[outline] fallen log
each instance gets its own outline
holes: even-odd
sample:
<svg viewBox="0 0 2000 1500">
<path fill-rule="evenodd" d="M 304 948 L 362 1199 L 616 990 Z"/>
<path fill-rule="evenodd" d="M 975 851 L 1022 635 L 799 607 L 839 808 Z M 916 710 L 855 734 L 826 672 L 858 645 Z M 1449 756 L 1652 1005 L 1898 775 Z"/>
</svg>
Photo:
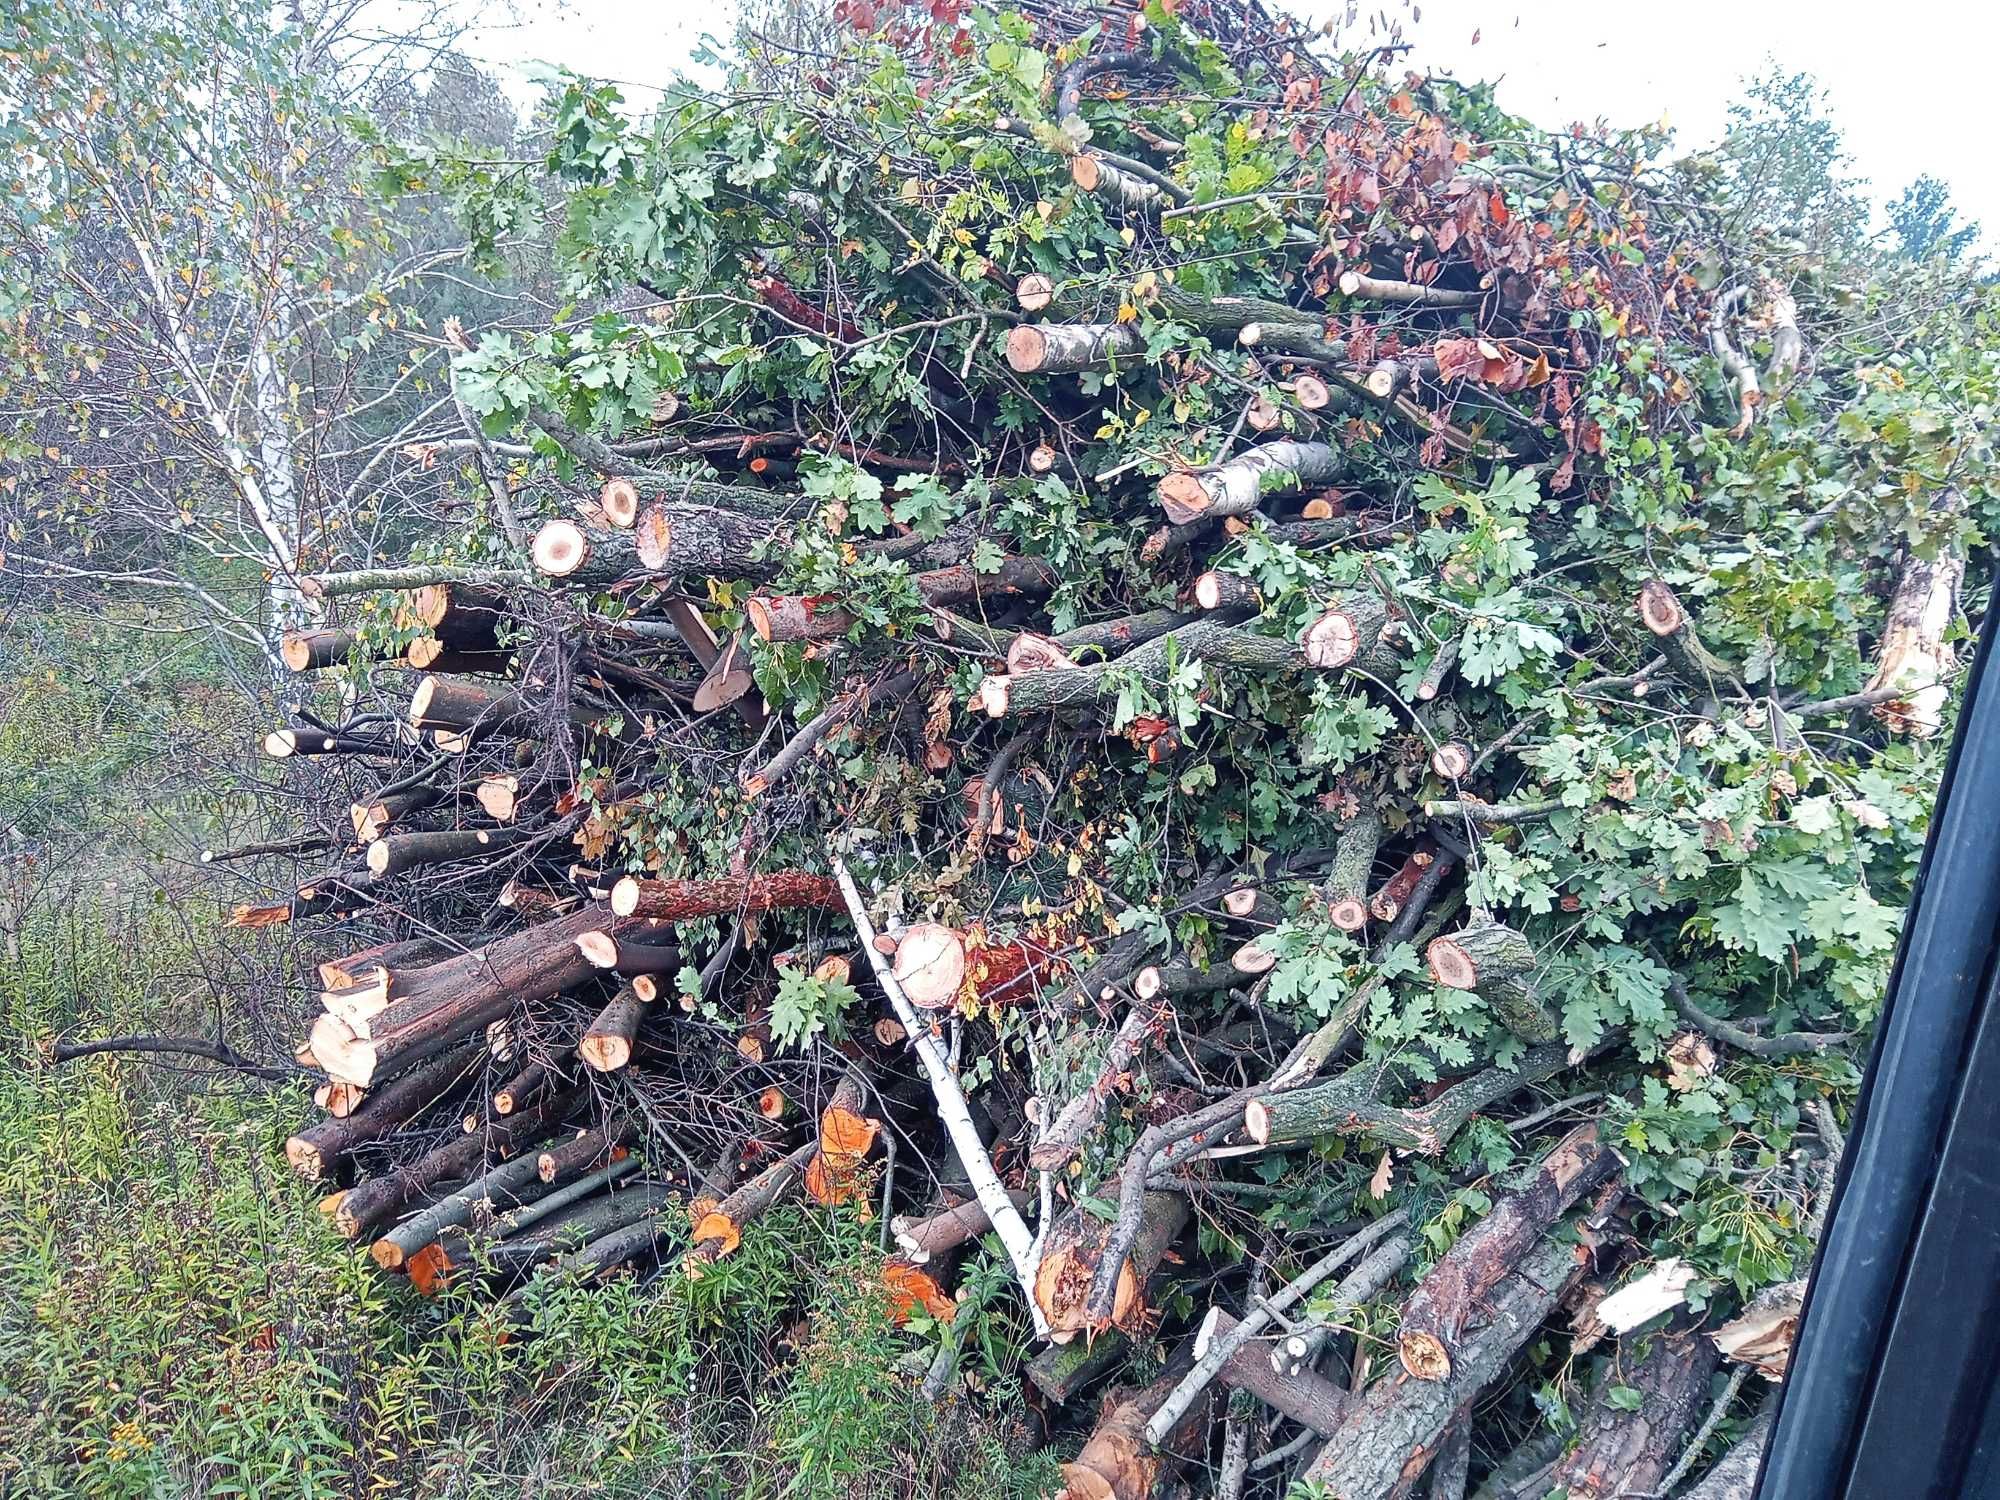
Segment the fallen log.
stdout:
<svg viewBox="0 0 2000 1500">
<path fill-rule="evenodd" d="M 534 1142 L 581 1101 L 581 1095 L 572 1091 L 495 1124 L 490 1130 L 456 1136 L 452 1141 L 396 1169 L 362 1182 L 342 1195 L 331 1211 L 335 1227 L 348 1239 L 359 1239 L 424 1195 L 450 1183 L 474 1176 L 489 1153 L 500 1157 Z"/>
<path fill-rule="evenodd" d="M 589 909 L 505 936 L 483 947 L 402 976 L 409 988 L 371 1020 L 369 1037 L 360 1037 L 334 1016 L 322 1016 L 314 1024 L 310 1045 L 329 1075 L 363 1087 L 426 1058 L 505 1016 L 516 1005 L 545 1000 L 582 982 L 598 971 L 575 947 L 576 936 L 608 926 L 615 936 L 637 928 L 638 918 L 614 918 L 608 925 L 602 913 Z"/>
<path fill-rule="evenodd" d="M 1526 1182 L 1501 1196 L 1487 1215 L 1467 1231 L 1418 1285 L 1403 1306 L 1397 1337 L 1398 1357 L 1406 1373 L 1421 1383 L 1450 1382 L 1466 1329 L 1478 1319 L 1480 1306 L 1567 1210 L 1584 1195 L 1610 1180 L 1620 1168 L 1615 1152 L 1598 1141 L 1595 1125 L 1584 1125 L 1571 1132 L 1529 1172 Z"/>
<path fill-rule="evenodd" d="M 359 1147 L 402 1128 L 423 1111 L 469 1087 L 484 1060 L 475 1049 L 458 1049 L 369 1092 L 360 1107 L 343 1116 L 325 1120 L 288 1138 L 285 1149 L 288 1162 L 298 1175 L 310 1179 L 330 1178 L 340 1161 Z"/>
<path fill-rule="evenodd" d="M 841 897 L 831 878 L 789 869 L 765 874 L 707 879 L 647 880 L 631 876 L 622 877 L 611 889 L 609 907 L 618 916 L 680 922 L 707 917 L 785 909 L 837 906 Z"/>
<path fill-rule="evenodd" d="M 1705 1403 L 1718 1356 L 1710 1340 L 1692 1327 L 1680 1326 L 1620 1343 L 1620 1355 L 1582 1418 L 1578 1440 L 1546 1481 L 1549 1488 L 1575 1500 L 1609 1500 L 1613 1497 L 1657 1492 L 1664 1477 L 1680 1456 L 1682 1439 Z M 1625 1345 L 1636 1342 L 1644 1344 L 1643 1358 L 1628 1357 Z M 1638 1392 L 1638 1405 L 1631 1404 L 1630 1392 Z"/>
<path fill-rule="evenodd" d="M 1167 518 L 1177 526 L 1201 519 L 1214 520 L 1255 511 L 1272 494 L 1324 486 L 1338 480 L 1345 467 L 1341 454 L 1327 444 L 1281 440 L 1254 447 L 1221 465 L 1204 472 L 1179 471 L 1168 475 L 1159 482 L 1158 495 Z"/>
</svg>

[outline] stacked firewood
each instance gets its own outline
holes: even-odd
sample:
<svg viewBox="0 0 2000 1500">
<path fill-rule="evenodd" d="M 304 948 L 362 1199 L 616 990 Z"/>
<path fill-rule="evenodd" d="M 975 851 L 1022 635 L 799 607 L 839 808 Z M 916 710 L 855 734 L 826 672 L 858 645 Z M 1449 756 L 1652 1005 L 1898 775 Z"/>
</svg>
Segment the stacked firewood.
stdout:
<svg viewBox="0 0 2000 1500">
<path fill-rule="evenodd" d="M 926 362 L 928 418 L 851 431 L 833 406 L 729 414 L 729 385 L 655 408 L 658 432 L 614 445 L 539 407 L 519 417 L 564 454 L 560 472 L 499 473 L 476 433 L 463 449 L 509 534 L 491 562 L 354 569 L 304 581 L 342 622 L 288 636 L 283 656 L 310 689 L 264 747 L 307 812 L 296 881 L 236 910 L 237 924 L 311 933 L 321 996 L 298 1054 L 325 1113 L 287 1146 L 339 1230 L 417 1288 L 483 1286 L 525 1308 L 541 1274 L 709 1273 L 788 1202 L 878 1215 L 892 1305 L 949 1321 L 955 1268 L 983 1242 L 1018 1284 L 1028 1384 L 1070 1453 L 1070 1493 L 1140 1500 L 1213 1461 L 1220 1495 L 1305 1477 L 1345 1500 L 1464 1492 L 1480 1405 L 1544 1338 L 1584 1351 L 1640 1327 L 1568 1446 L 1545 1454 L 1507 1423 L 1479 1437 L 1490 1493 L 1653 1494 L 1689 1446 L 1717 1353 L 1667 1302 L 1630 1321 L 1596 1313 L 1642 1251 L 1600 1112 L 1540 1103 L 1533 1091 L 1623 1044 L 1616 1030 L 1573 1048 L 1546 991 L 1547 956 L 1467 879 L 1482 851 L 1565 810 L 1501 768 L 1552 726 L 1457 673 L 1462 609 L 1413 605 L 1375 558 L 1446 587 L 1463 563 L 1454 519 L 1420 513 L 1407 479 L 1452 464 L 1487 478 L 1518 462 L 1569 476 L 1593 451 L 1569 404 L 1590 372 L 1572 262 L 1557 265 L 1489 182 L 1443 190 L 1466 160 L 1434 121 L 1407 155 L 1409 234 L 1353 228 L 1337 260 L 1276 218 L 1257 232 L 1301 303 L 1193 291 L 1146 267 L 1116 287 L 1027 269 L 942 278 L 913 250 L 908 285 L 865 315 L 969 337 L 962 360 Z M 1706 724 L 1744 685 L 1667 582 L 1630 577 L 1622 551 L 1593 583 L 1579 567 L 1561 585 L 1603 603 L 1572 695 L 1640 716 L 1665 698 Z M 1200 781 L 1176 782 L 1188 737 L 1234 726 L 1205 753 L 1293 765 L 1314 695 L 1335 685 L 1403 716 L 1265 844 L 1197 829 Z M 990 490 L 933 524 L 852 524 L 854 507 L 795 478 L 827 453 L 876 483 L 989 481 L 1025 507 L 1058 471 L 1091 497 L 1090 544 L 1130 560 L 1106 573 L 1086 545 L 995 524 Z M 1158 377 L 1162 413 L 1215 373 L 1241 414 L 1086 475 L 1075 460 L 1103 413 L 1094 379 L 1145 364 L 1154 323 L 1202 345 Z M 1158 246 L 1186 191 L 1113 131 L 1061 163 L 1084 204 Z M 737 303 L 844 359 L 869 342 L 835 288 L 798 288 L 831 254 L 765 257 Z M 1411 951 L 1437 990 L 1492 1021 L 1467 1059 L 1362 1045 Z M 1275 1226 L 1242 1209 L 1316 1152 L 1362 1163 L 1333 1212 Z M 1068 122 L 1089 88 L 1141 88 L 1171 66 L 1100 44 L 1053 81 L 1055 117 Z M 1453 1240 L 1390 1186 L 1409 1159 L 1492 1204 Z M 1326 930 L 1344 955 L 1321 995 L 1277 996 L 1299 934 Z M 1475 1119 L 1528 1164 L 1494 1182 L 1446 1155 Z M 1111 853 L 1116 811 L 1181 794 L 1154 846 Z M 1877 693 L 1790 706 L 1775 728 L 1902 697 L 1918 678 L 1889 663 Z M 1927 564 L 1897 615 L 1918 636 L 1960 576 Z M 1249 540 L 1311 575 L 1267 587 L 1242 555 Z M 1698 351 L 1699 293 L 1680 283 L 1669 337 Z M 1243 68 L 1292 55 L 1267 32 L 1240 40 Z M 1063 148 L 1004 118 L 994 132 L 1025 152 Z M 1935 630 L 1898 660 L 1937 657 Z M 1283 96 L 1320 97 L 1301 69 Z"/>
</svg>

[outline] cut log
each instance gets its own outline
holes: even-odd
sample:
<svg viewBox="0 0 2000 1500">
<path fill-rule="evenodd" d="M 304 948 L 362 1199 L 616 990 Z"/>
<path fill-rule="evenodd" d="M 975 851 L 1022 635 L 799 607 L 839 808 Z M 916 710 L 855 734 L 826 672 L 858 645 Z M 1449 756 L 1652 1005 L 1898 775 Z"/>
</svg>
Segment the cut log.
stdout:
<svg viewBox="0 0 2000 1500">
<path fill-rule="evenodd" d="M 1182 665 L 1197 659 L 1212 667 L 1267 671 L 1293 670 L 1306 666 L 1305 655 L 1297 643 L 1202 618 L 1151 640 L 1111 662 L 1033 672 L 1022 675 L 989 674 L 980 685 L 980 705 L 991 718 L 1039 712 L 1106 712 L 1121 689 L 1124 674 L 1134 671 L 1150 688 L 1163 689 L 1169 672 L 1169 654 L 1175 654 Z M 1170 653 L 1169 642 L 1175 643 L 1176 653 Z"/>
<path fill-rule="evenodd" d="M 1379 921 L 1393 923 L 1435 860 L 1443 857 L 1449 866 L 1450 858 L 1437 853 L 1434 846 L 1425 841 L 1409 854 L 1394 874 L 1369 898 L 1370 913 Z"/>
<path fill-rule="evenodd" d="M 1475 759 L 1473 749 L 1461 740 L 1450 740 L 1442 743 L 1434 750 L 1430 759 L 1431 770 L 1446 781 L 1460 781 L 1470 776 Z"/>
<path fill-rule="evenodd" d="M 533 1155 L 510 1159 L 452 1192 L 377 1239 L 371 1247 L 371 1259 L 384 1270 L 401 1270 L 408 1259 L 445 1231 L 469 1221 L 476 1210 L 494 1212 L 518 1205 L 514 1189 L 538 1183 Z"/>
<path fill-rule="evenodd" d="M 1375 1499 L 1393 1494 L 1406 1472 L 1422 1473 L 1458 1411 L 1496 1380 L 1533 1336 L 1581 1271 L 1571 1246 L 1547 1239 L 1533 1246 L 1491 1286 L 1477 1307 L 1469 1307 L 1448 1372 L 1438 1380 L 1385 1379 L 1376 1381 L 1352 1407 L 1301 1477 L 1335 1496 Z"/>
<path fill-rule="evenodd" d="M 1477 291 L 1443 289 L 1406 281 L 1376 278 L 1350 269 L 1340 275 L 1338 285 L 1343 296 L 1364 300 L 1442 309 L 1460 308 L 1477 305 L 1485 295 Z"/>
<path fill-rule="evenodd" d="M 359 1147 L 402 1128 L 423 1111 L 468 1089 L 484 1060 L 476 1049 L 461 1048 L 368 1093 L 363 1105 L 343 1117 L 323 1121 L 287 1139 L 286 1157 L 293 1170 L 306 1179 L 329 1179 L 340 1161 Z"/>
<path fill-rule="evenodd" d="M 1246 578 L 1211 570 L 1199 576 L 1192 587 L 1192 594 L 1197 604 L 1205 611 L 1235 611 L 1254 612 L 1261 607 L 1256 589 Z M 1010 661 L 1009 672 L 1016 670 Z"/>
<path fill-rule="evenodd" d="M 997 569 L 981 572 L 966 564 L 916 574 L 909 580 L 927 605 L 941 607 L 969 603 L 983 606 L 986 600 L 1045 593 L 1054 586 L 1055 576 L 1043 558 L 1005 558 Z M 839 607 L 837 600 L 821 596 L 759 595 L 744 601 L 745 613 L 754 631 L 766 642 L 839 639 L 860 624 L 856 616 Z"/>
<path fill-rule="evenodd" d="M 1468 926 L 1455 933 L 1433 940 L 1425 952 L 1429 972 L 1438 983 L 1461 990 L 1478 990 L 1514 976 L 1532 971 L 1536 962 L 1534 947 L 1523 934 L 1501 923 L 1489 921 Z"/>
<path fill-rule="evenodd" d="M 421 678 L 413 692 L 408 713 L 408 721 L 415 729 L 489 733 L 511 730 L 533 734 L 542 725 L 534 705 L 518 692 L 432 673 Z"/>
<path fill-rule="evenodd" d="M 1232 954 L 1229 961 L 1232 968 L 1241 976 L 1256 976 L 1270 972 L 1278 964 L 1278 955 L 1270 945 L 1261 938 L 1254 938 L 1238 947 Z"/>
<path fill-rule="evenodd" d="M 495 857 L 535 836 L 535 831 L 521 828 L 457 830 L 392 834 L 369 843 L 365 860 L 369 871 L 379 878 L 422 867 Z"/>
<path fill-rule="evenodd" d="M 1178 1469 L 1179 1463 L 1198 1448 L 1208 1420 L 1209 1402 L 1205 1399 L 1194 1404 L 1157 1449 L 1146 1441 L 1145 1428 L 1152 1415 L 1180 1382 L 1183 1370 L 1174 1368 L 1141 1392 L 1121 1391 L 1108 1398 L 1100 1421 L 1074 1462 L 1060 1466 L 1068 1500 L 1151 1500 L 1158 1482 Z"/>
<path fill-rule="evenodd" d="M 673 972 L 681 966 L 682 956 L 678 945 L 643 943 L 618 937 L 608 931 L 592 930 L 578 935 L 575 941 L 579 953 L 597 970 L 614 972 L 625 978 L 652 976 Z"/>
<path fill-rule="evenodd" d="M 579 1043 L 578 1053 L 587 1066 L 600 1073 L 615 1072 L 627 1066 L 633 1055 L 634 1040 L 645 1013 L 646 1003 L 630 984 L 623 986 L 586 1029 Z"/>
<path fill-rule="evenodd" d="M 272 758 L 354 755 L 394 758 L 398 753 L 398 746 L 391 741 L 362 735 L 331 733 L 311 728 L 288 727 L 267 733 L 262 742 L 263 753 Z"/>
<path fill-rule="evenodd" d="M 504 1082 L 492 1097 L 492 1108 L 495 1115 L 506 1116 L 532 1103 L 561 1082 L 556 1073 L 545 1064 L 530 1063 Z"/>
<path fill-rule="evenodd" d="M 1301 644 L 1307 663 L 1323 670 L 1337 670 L 1359 662 L 1373 652 L 1381 639 L 1388 616 L 1387 608 L 1380 596 L 1372 592 L 1364 591 L 1344 596 L 1308 625 L 1301 636 Z"/>
<path fill-rule="evenodd" d="M 312 1048 L 330 1075 L 364 1087 L 449 1047 L 457 1039 L 479 1033 L 518 1004 L 534 1004 L 583 982 L 598 971 L 575 948 L 577 935 L 608 926 L 601 911 L 587 910 L 511 934 L 485 946 L 401 976 L 409 991 L 372 1020 L 369 1038 L 359 1038 L 333 1016 L 322 1016 L 313 1028 Z M 622 923 L 638 919 L 613 919 L 614 935 L 622 935 Z"/>
<path fill-rule="evenodd" d="M 954 929 L 934 923 L 919 923 L 898 934 L 892 972 L 912 1004 L 924 1010 L 943 1010 L 956 1004 L 968 970 L 964 937 Z"/>
<path fill-rule="evenodd" d="M 442 938 L 419 937 L 386 942 L 353 952 L 341 958 L 322 961 L 316 968 L 322 987 L 332 990 L 376 982 L 378 970 L 420 966 L 454 951 L 454 945 Z"/>
<path fill-rule="evenodd" d="M 925 1265 L 982 1236 L 991 1228 L 991 1220 L 983 1206 L 974 1199 L 917 1219 L 898 1215 L 891 1226 L 896 1244 L 912 1264 Z M 1007 1194 L 1017 1209 L 1025 1211 L 1031 1204 L 1031 1196 L 1026 1190 L 1014 1189 Z"/>
<path fill-rule="evenodd" d="M 1016 373 L 1070 373 L 1094 370 L 1142 358 L 1147 343 L 1136 323 L 1062 325 L 1042 323 L 1017 325 L 1008 335 L 1005 348 L 1008 363 Z"/>
<path fill-rule="evenodd" d="M 817 1138 L 802 1145 L 721 1200 L 694 1224 L 684 1266 L 689 1275 L 696 1275 L 740 1246 L 743 1229 L 800 1189 L 806 1169 L 820 1149 Z"/>
<path fill-rule="evenodd" d="M 630 876 L 622 877 L 610 891 L 610 909 L 619 916 L 678 922 L 714 916 L 741 915 L 771 910 L 837 906 L 841 899 L 831 879 L 794 869 L 762 874 L 701 879 L 647 880 Z"/>
<path fill-rule="evenodd" d="M 1283 1375 L 1274 1368 L 1266 1343 L 1253 1339 L 1229 1355 L 1216 1377 L 1226 1387 L 1248 1391 L 1273 1409 L 1326 1437 L 1335 1431 L 1348 1403 L 1345 1391 L 1307 1368 Z M 1220 1308 L 1212 1307 L 1199 1327 L 1191 1350 L 1197 1362 L 1206 1357 L 1213 1342 L 1227 1337 L 1240 1325 L 1235 1317 Z"/>
<path fill-rule="evenodd" d="M 526 1272 L 551 1256 L 586 1243 L 593 1233 L 603 1232 L 607 1219 L 621 1224 L 635 1207 L 642 1213 L 653 1205 L 617 1202 L 607 1190 L 642 1169 L 640 1160 L 618 1151 L 611 1162 L 566 1172 L 555 1180 L 535 1180 L 512 1191 L 519 1205 L 494 1214 L 486 1204 L 475 1205 L 468 1226 L 448 1229 L 410 1255 L 404 1267 L 415 1290 L 429 1297 L 476 1269 L 487 1269 L 503 1280 Z M 649 1184 L 648 1191 L 658 1193 L 663 1185 Z"/>
<path fill-rule="evenodd" d="M 1656 1493 L 1663 1478 L 1679 1458 L 1684 1436 L 1707 1400 L 1718 1357 L 1708 1339 L 1692 1328 L 1681 1327 L 1621 1343 L 1620 1355 L 1582 1420 L 1577 1442 L 1546 1481 L 1550 1490 L 1576 1500 L 1609 1500 L 1613 1497 Z M 1644 1346 L 1643 1357 L 1626 1349 L 1633 1342 Z"/>
<path fill-rule="evenodd" d="M 1228 462 L 1200 474 L 1182 472 L 1168 475 L 1159 482 L 1158 495 L 1163 509 L 1171 522 L 1184 525 L 1199 519 L 1214 520 L 1255 511 L 1268 495 L 1332 484 L 1344 472 L 1345 464 L 1339 452 L 1327 444 L 1281 440 L 1255 446 Z"/>
<path fill-rule="evenodd" d="M 286 632 L 280 640 L 280 657 L 290 671 L 299 673 L 341 665 L 347 661 L 357 644 L 353 633 L 345 630 L 328 628 Z"/>
<path fill-rule="evenodd" d="M 520 808 L 522 788 L 521 777 L 511 773 L 490 773 L 482 777 L 475 789 L 474 796 L 482 810 L 499 823 L 510 823 L 514 821 Z"/>
<path fill-rule="evenodd" d="M 435 806 L 449 799 L 450 793 L 441 786 L 422 784 L 380 794 L 373 799 L 350 804 L 349 822 L 356 839 L 361 844 L 371 844 L 385 835 L 394 824 L 416 812 Z"/>
<path fill-rule="evenodd" d="M 1598 1140 L 1595 1124 L 1580 1126 L 1555 1146 L 1527 1176 L 1527 1180 L 1499 1197 L 1488 1214 L 1464 1234 L 1416 1287 L 1403 1306 L 1397 1336 L 1398 1356 L 1405 1371 L 1420 1383 L 1450 1382 L 1468 1331 L 1497 1287 L 1525 1261 L 1561 1216 L 1585 1194 L 1610 1180 L 1620 1167 L 1615 1152 Z"/>
<path fill-rule="evenodd" d="M 1035 1277 L 1034 1294 L 1055 1342 L 1067 1341 L 1082 1333 L 1101 1334 L 1086 1310 L 1092 1283 L 1110 1233 L 1110 1226 L 1080 1210 L 1074 1210 L 1055 1226 L 1048 1239 Z M 1149 1192 L 1143 1195 L 1138 1233 L 1126 1262 L 1120 1267 L 1109 1324 L 1131 1332 L 1148 1309 L 1146 1285 L 1186 1223 L 1190 1209 L 1186 1195 L 1172 1192 Z"/>
<path fill-rule="evenodd" d="M 1140 969 L 1133 978 L 1132 987 L 1134 997 L 1141 1002 L 1149 1002 L 1162 997 L 1169 999 L 1224 990 L 1241 982 L 1242 974 L 1231 966 L 1219 965 L 1206 969 L 1188 965 L 1149 965 Z"/>
<path fill-rule="evenodd" d="M 1101 155 L 1085 151 L 1070 158 L 1071 180 L 1082 190 L 1130 212 L 1139 213 L 1155 213 L 1174 204 L 1176 198 L 1160 185 L 1109 163 Z"/>
<path fill-rule="evenodd" d="M 628 478 L 615 476 L 605 481 L 599 492 L 598 504 L 605 521 L 614 528 L 631 529 L 636 521 L 641 501 L 639 487 Z"/>
<path fill-rule="evenodd" d="M 573 1091 L 546 1101 L 541 1105 L 498 1122 L 491 1129 L 469 1135 L 458 1135 L 445 1145 L 401 1167 L 362 1182 L 344 1195 L 332 1214 L 336 1228 L 349 1239 L 359 1239 L 421 1197 L 452 1182 L 467 1179 L 479 1172 L 489 1153 L 499 1159 L 536 1141 L 582 1099 Z"/>
<path fill-rule="evenodd" d="M 632 533 L 632 553 L 605 560 L 601 566 L 619 580 L 648 573 L 673 577 L 719 576 L 761 581 L 778 575 L 798 534 L 794 523 L 774 517 L 741 515 L 730 511 L 661 503 L 643 509 Z"/>
<path fill-rule="evenodd" d="M 1383 838 L 1384 827 L 1379 808 L 1371 801 L 1363 802 L 1341 831 L 1336 846 L 1335 860 L 1320 892 L 1333 927 L 1345 932 L 1358 932 L 1366 926 L 1370 915 L 1367 903 L 1375 859 Z"/>
<path fill-rule="evenodd" d="M 1382 1079 L 1379 1064 L 1361 1064 L 1334 1078 L 1302 1088 L 1272 1092 L 1250 1099 L 1244 1106 L 1244 1130 L 1250 1138 L 1264 1145 L 1285 1145 L 1332 1135 L 1362 1136 L 1399 1150 L 1436 1157 L 1472 1116 L 1525 1087 L 1544 1081 L 1572 1066 L 1567 1045 L 1551 1044 L 1533 1048 L 1508 1068 L 1490 1067 L 1455 1084 L 1427 1103 L 1408 1107 L 1387 1106 L 1375 1097 Z"/>
<path fill-rule="evenodd" d="M 1745 691 L 1735 670 L 1707 649 L 1700 640 L 1692 617 L 1668 585 L 1656 578 L 1642 585 L 1636 606 L 1644 624 L 1659 640 L 1660 647 L 1675 675 L 1688 686 L 1714 692 L 1728 690 L 1742 697 Z"/>
</svg>

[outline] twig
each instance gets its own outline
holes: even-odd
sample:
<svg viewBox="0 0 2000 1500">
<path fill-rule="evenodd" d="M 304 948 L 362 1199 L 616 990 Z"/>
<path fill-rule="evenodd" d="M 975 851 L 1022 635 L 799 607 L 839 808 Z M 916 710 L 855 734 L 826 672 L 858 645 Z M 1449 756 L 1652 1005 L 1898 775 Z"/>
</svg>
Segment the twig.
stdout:
<svg viewBox="0 0 2000 1500">
<path fill-rule="evenodd" d="M 1768 1037 L 1761 1037 L 1733 1023 L 1705 1012 L 1696 1005 L 1679 975 L 1668 969 L 1669 996 L 1675 1009 L 1683 1019 L 1714 1040 L 1767 1060 L 1814 1054 L 1844 1045 L 1853 1039 L 1853 1032 L 1797 1032 Z"/>
<path fill-rule="evenodd" d="M 51 1062 L 60 1063 L 104 1053 L 129 1053 L 195 1056 L 268 1081 L 284 1081 L 300 1075 L 301 1070 L 295 1066 L 266 1065 L 253 1062 L 224 1043 L 193 1038 L 128 1035 L 78 1043 L 57 1043 L 49 1051 Z"/>
<path fill-rule="evenodd" d="M 1148 1421 L 1144 1432 L 1148 1441 L 1156 1447 L 1179 1422 L 1194 1402 L 1239 1349 L 1336 1271 L 1408 1219 L 1408 1209 L 1399 1209 L 1374 1222 L 1320 1259 L 1278 1293 L 1245 1310 L 1243 1318 L 1227 1335 L 1217 1338 Z"/>
<path fill-rule="evenodd" d="M 1735 1400 L 1749 1373 L 1750 1366 L 1740 1365 L 1733 1370 L 1723 1391 L 1716 1399 L 1679 1458 L 1652 1493 L 1661 1497 L 1670 1495 L 1698 1461 L 1708 1440 Z"/>
</svg>

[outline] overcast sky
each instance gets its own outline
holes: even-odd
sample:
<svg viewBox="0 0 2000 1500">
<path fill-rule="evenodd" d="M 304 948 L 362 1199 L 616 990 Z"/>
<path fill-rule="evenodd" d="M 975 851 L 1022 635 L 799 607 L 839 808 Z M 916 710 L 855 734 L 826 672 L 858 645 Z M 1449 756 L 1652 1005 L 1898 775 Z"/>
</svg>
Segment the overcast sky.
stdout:
<svg viewBox="0 0 2000 1500">
<path fill-rule="evenodd" d="M 1411 63 L 1464 78 L 1499 78 L 1501 104 L 1548 127 L 1602 117 L 1619 126 L 1668 119 L 1684 148 L 1712 143 L 1744 78 L 1772 57 L 1786 69 L 1813 73 L 1829 91 L 1832 113 L 1845 132 L 1858 171 L 1883 200 L 1926 171 L 1947 181 L 1964 214 L 1984 221 L 1989 245 L 2000 239 L 2000 176 L 1990 144 L 1995 60 L 2000 54 L 2000 9 L 1984 0 L 1909 0 L 1891 8 L 1849 0 L 1680 0 L 1668 6 L 1609 0 L 1419 0 L 1417 20 L 1400 4 L 1393 7 L 1414 47 Z M 525 24 L 484 36 L 474 51 L 521 80 L 519 98 L 533 95 L 518 67 L 539 60 L 626 84 L 634 99 L 683 69 L 702 31 L 726 34 L 735 10 L 729 0 L 519 0 Z M 1330 0 L 1287 0 L 1294 12 L 1318 21 L 1347 8 Z M 1367 12 L 1347 36 L 1367 40 Z"/>
</svg>

